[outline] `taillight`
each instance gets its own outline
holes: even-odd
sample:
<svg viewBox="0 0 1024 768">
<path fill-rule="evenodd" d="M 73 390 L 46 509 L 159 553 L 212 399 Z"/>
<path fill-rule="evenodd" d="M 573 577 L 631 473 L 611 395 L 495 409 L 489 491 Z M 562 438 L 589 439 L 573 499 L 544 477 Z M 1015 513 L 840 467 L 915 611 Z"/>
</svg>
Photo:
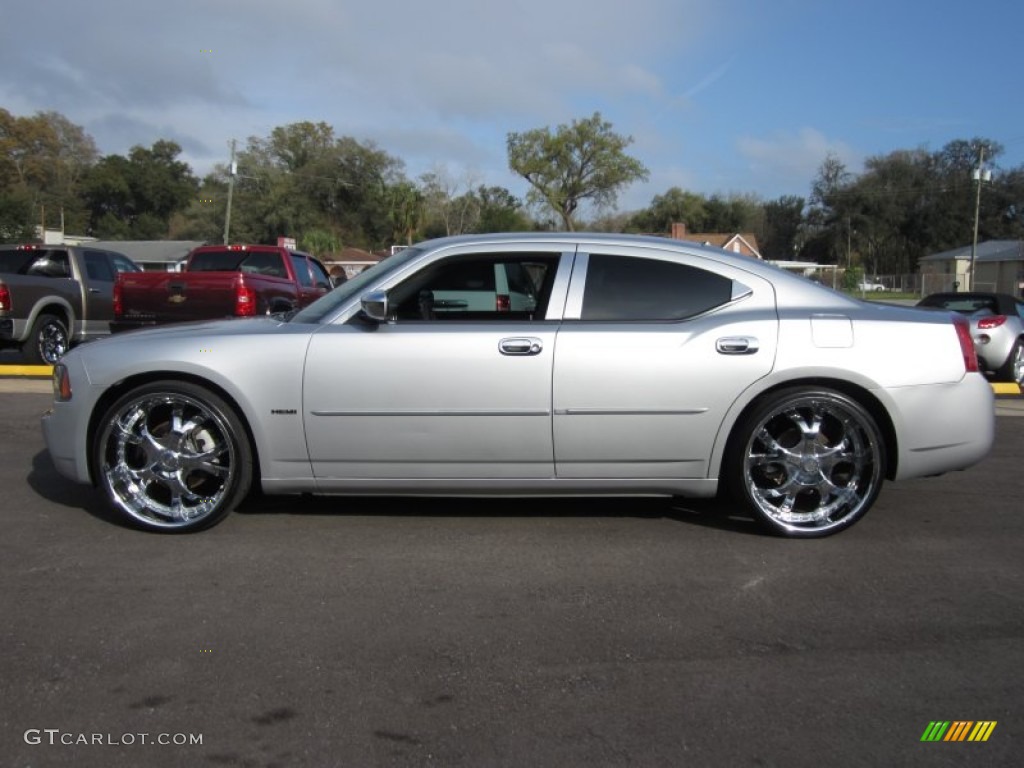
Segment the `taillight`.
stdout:
<svg viewBox="0 0 1024 768">
<path fill-rule="evenodd" d="M 979 371 L 979 367 L 977 355 L 972 339 L 968 320 L 962 316 L 954 314 L 953 321 L 960 344 L 965 366 L 965 372 L 970 373 Z"/>
<path fill-rule="evenodd" d="M 9 289 L 6 285 L 0 284 L 0 311 L 10 311 L 12 307 L 11 297 Z"/>
<path fill-rule="evenodd" d="M 509 295 L 497 294 L 496 297 L 496 312 L 507 312 L 511 311 L 511 303 Z"/>
<path fill-rule="evenodd" d="M 123 315 L 123 285 L 120 277 L 114 282 L 112 301 L 113 315 L 115 319 L 120 319 Z"/>
<path fill-rule="evenodd" d="M 977 326 L 979 330 L 986 330 L 998 327 L 1004 324 L 1007 320 L 1007 316 L 1003 315 L 981 317 L 978 321 Z"/>
<path fill-rule="evenodd" d="M 237 316 L 256 316 L 256 309 L 257 299 L 255 290 L 246 284 L 243 278 L 239 277 L 236 282 L 235 289 L 235 310 L 234 314 Z"/>
</svg>

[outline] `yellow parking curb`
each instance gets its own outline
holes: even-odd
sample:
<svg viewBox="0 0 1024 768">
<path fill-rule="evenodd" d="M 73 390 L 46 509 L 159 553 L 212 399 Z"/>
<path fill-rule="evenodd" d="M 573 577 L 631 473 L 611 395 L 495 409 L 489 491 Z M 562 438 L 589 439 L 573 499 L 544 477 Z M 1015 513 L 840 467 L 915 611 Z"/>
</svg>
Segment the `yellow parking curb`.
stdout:
<svg viewBox="0 0 1024 768">
<path fill-rule="evenodd" d="M 52 366 L 20 365 L 4 365 L 0 367 L 0 377 L 11 376 L 38 377 L 48 377 L 52 376 Z"/>
<path fill-rule="evenodd" d="M 1022 394 L 1020 386 L 1015 383 L 997 383 L 993 382 L 991 385 L 995 394 L 1018 395 Z"/>
</svg>

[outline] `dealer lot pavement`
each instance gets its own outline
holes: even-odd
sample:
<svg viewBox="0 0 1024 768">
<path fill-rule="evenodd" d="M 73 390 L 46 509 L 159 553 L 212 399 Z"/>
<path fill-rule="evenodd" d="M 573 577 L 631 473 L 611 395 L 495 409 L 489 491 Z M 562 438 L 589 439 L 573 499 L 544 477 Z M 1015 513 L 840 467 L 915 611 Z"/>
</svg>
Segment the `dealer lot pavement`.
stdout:
<svg viewBox="0 0 1024 768">
<path fill-rule="evenodd" d="M 1024 528 L 1023 419 L 999 416 L 995 452 L 976 468 L 942 477 L 887 485 L 876 508 L 855 528 L 818 542 L 767 538 L 717 505 L 661 500 L 563 500 L 552 503 L 495 500 L 277 499 L 251 506 L 211 531 L 187 537 L 137 533 L 114 522 L 99 495 L 60 479 L 43 449 L 38 419 L 50 399 L 44 394 L 0 394 L 1 541 L 0 755 L 15 766 L 259 766 L 966 765 L 1019 765 L 1024 721 Z M 997 725 L 986 743 L 921 743 L 921 735 L 933 720 L 995 720 Z M 125 734 L 202 736 L 200 745 L 128 744 Z M 115 743 L 61 745 L 96 733 Z M 51 746 L 43 729 L 57 730 Z"/>
</svg>

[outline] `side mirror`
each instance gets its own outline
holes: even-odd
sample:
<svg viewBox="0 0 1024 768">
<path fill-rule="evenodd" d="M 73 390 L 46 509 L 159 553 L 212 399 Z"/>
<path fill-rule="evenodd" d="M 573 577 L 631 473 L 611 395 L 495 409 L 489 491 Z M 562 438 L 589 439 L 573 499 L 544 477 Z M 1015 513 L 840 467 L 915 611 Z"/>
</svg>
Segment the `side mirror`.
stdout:
<svg viewBox="0 0 1024 768">
<path fill-rule="evenodd" d="M 388 318 L 388 299 L 386 291 L 376 290 L 362 295 L 360 300 L 363 313 L 369 318 L 377 322 L 387 322 Z"/>
</svg>

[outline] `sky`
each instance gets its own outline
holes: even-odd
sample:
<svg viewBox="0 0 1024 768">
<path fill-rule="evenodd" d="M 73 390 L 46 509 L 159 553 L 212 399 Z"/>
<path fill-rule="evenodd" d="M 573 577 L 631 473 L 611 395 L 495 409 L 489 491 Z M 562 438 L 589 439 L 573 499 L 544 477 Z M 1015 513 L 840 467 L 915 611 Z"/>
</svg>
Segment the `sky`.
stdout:
<svg viewBox="0 0 1024 768">
<path fill-rule="evenodd" d="M 638 210 L 673 186 L 704 195 L 754 194 L 767 201 L 783 195 L 807 196 L 816 171 L 830 152 L 858 174 L 867 158 L 903 149 L 940 150 L 949 140 L 985 137 L 1005 146 L 998 168 L 1024 165 L 1024 102 L 1019 87 L 1024 5 L 1006 0 L 976 0 L 971 3 L 861 0 L 442 0 L 432 3 L 392 0 L 176 0 L 172 3 L 143 0 L 37 0 L 5 4 L 0 23 L 0 106 L 19 117 L 53 109 L 86 129 L 103 154 L 126 154 L 131 147 L 171 138 L 199 176 L 228 161 L 230 141 L 267 136 L 278 126 L 300 121 L 327 122 L 340 135 L 371 143 L 403 161 L 409 179 L 437 170 L 456 182 L 503 186 L 524 197 L 528 186 L 507 167 L 507 133 L 563 125 L 599 112 L 616 132 L 633 138 L 627 151 L 650 169 L 649 181 L 634 183 L 619 195 L 618 211 Z"/>
</svg>

